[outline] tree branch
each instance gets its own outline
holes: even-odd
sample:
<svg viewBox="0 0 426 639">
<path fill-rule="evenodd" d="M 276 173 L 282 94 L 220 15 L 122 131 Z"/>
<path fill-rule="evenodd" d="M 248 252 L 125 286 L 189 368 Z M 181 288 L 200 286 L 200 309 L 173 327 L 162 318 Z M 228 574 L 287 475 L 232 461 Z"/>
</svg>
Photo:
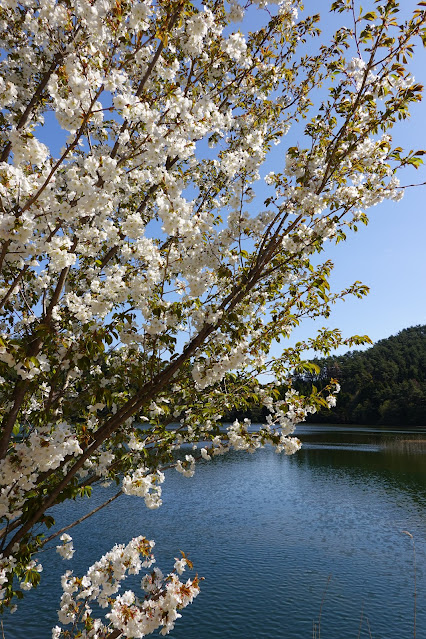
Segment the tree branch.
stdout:
<svg viewBox="0 0 426 639">
<path fill-rule="evenodd" d="M 62 528 L 54 534 L 50 535 L 47 539 L 43 541 L 43 546 L 65 532 L 71 529 L 82 522 L 90 517 L 94 514 L 107 506 L 114 501 L 123 494 L 122 489 L 112 497 L 85 515 L 78 519 L 72 523 Z"/>
</svg>

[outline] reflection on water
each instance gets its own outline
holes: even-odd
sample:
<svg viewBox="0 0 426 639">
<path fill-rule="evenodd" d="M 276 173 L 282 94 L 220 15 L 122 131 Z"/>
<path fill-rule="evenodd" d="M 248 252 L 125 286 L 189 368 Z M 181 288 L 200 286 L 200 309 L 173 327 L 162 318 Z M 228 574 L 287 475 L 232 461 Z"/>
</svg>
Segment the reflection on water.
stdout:
<svg viewBox="0 0 426 639">
<path fill-rule="evenodd" d="M 365 617 L 369 619 L 373 639 L 397 639 L 413 637 L 413 596 L 414 582 L 412 542 L 402 531 L 407 530 L 414 534 L 417 556 L 417 638 L 426 636 L 426 430 L 413 431 L 305 425 L 297 431 L 305 446 L 296 456 L 284 457 L 267 448 L 253 455 L 234 452 L 199 466 L 192 480 L 171 471 L 164 486 L 164 505 L 157 511 L 148 511 L 138 498 L 124 497 L 83 524 L 74 536 L 77 553 L 71 562 L 62 562 L 55 553 L 45 559 L 47 578 L 39 591 L 31 594 L 16 615 L 5 620 L 6 639 L 45 639 L 56 621 L 51 602 L 57 600 L 60 574 L 70 567 L 78 574 L 115 543 L 142 533 L 156 540 L 156 557 L 162 569 L 169 570 L 180 549 L 188 551 L 200 575 L 206 576 L 201 595 L 186 611 L 171 636 L 176 639 L 311 639 L 313 621 L 317 619 L 328 576 L 332 574 L 322 610 L 321 635 L 324 639 L 369 638 Z M 93 502 L 68 503 L 59 523 L 64 523 L 102 502 L 110 493 L 102 488 Z M 358 635 L 361 611 L 365 619 Z M 37 627 L 33 624 L 37 609 Z"/>
</svg>

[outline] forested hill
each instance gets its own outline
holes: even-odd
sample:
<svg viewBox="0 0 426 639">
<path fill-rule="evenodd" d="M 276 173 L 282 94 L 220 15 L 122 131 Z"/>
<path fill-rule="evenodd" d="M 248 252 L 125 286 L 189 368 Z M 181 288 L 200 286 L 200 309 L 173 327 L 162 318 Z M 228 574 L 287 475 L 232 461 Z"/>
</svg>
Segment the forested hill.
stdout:
<svg viewBox="0 0 426 639">
<path fill-rule="evenodd" d="M 402 331 L 396 335 L 380 341 L 366 351 L 349 352 L 342 356 L 334 356 L 313 361 L 320 367 L 320 372 L 316 374 L 309 373 L 297 378 L 294 385 L 298 390 L 307 392 L 313 383 L 318 389 L 326 384 L 331 377 L 338 379 L 341 386 L 336 407 L 330 410 L 323 410 L 311 417 L 310 422 L 402 425 L 426 425 L 426 326 L 416 326 Z"/>
</svg>

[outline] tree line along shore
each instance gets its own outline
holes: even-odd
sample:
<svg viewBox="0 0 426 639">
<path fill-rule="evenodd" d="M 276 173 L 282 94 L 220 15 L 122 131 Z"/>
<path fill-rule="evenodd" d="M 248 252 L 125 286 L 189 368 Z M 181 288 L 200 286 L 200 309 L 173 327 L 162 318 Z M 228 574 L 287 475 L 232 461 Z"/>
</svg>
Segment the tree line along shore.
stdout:
<svg viewBox="0 0 426 639">
<path fill-rule="evenodd" d="M 330 409 L 323 408 L 314 414 L 307 417 L 307 422 L 316 423 L 378 425 L 426 426 L 426 325 L 406 328 L 396 335 L 383 339 L 364 351 L 350 351 L 345 354 L 312 360 L 318 371 L 305 371 L 294 376 L 293 387 L 304 395 L 309 394 L 314 386 L 320 389 L 327 385 L 331 378 L 336 378 L 341 386 L 336 406 Z M 231 411 L 225 416 L 226 422 L 238 418 L 247 417 L 255 421 L 262 421 L 266 414 L 266 410 L 256 407 L 241 411 L 237 410 Z"/>
</svg>

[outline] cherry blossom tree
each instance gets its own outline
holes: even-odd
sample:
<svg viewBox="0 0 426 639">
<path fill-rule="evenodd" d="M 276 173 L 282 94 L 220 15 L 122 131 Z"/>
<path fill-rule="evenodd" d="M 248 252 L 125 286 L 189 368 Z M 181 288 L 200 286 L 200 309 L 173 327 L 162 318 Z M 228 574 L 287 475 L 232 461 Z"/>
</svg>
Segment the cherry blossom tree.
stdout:
<svg viewBox="0 0 426 639">
<path fill-rule="evenodd" d="M 420 153 L 394 148 L 389 131 L 396 122 L 408 118 L 410 104 L 420 100 L 422 88 L 406 70 L 416 41 L 426 40 L 424 1 L 409 19 L 402 19 L 396 0 L 378 0 L 366 12 L 352 0 L 338 0 L 329 6 L 345 23 L 327 43 L 319 38 L 318 15 L 305 17 L 297 0 L 0 0 L 0 253 L 1 533 L 0 579 L 2 608 L 12 607 L 24 591 L 39 584 L 41 565 L 37 553 L 55 538 L 64 559 L 74 553 L 69 531 L 77 521 L 50 535 L 51 507 L 78 496 L 88 496 L 97 483 L 116 480 L 122 493 L 144 497 L 147 508 L 159 508 L 165 467 L 192 477 L 196 465 L 232 448 L 251 452 L 268 443 L 287 455 L 299 450 L 300 441 L 292 435 L 296 424 L 321 405 L 333 405 L 339 388 L 334 379 L 324 391 L 304 398 L 291 388 L 291 373 L 311 365 L 302 359 L 307 347 L 326 354 L 337 345 L 363 342 L 360 336 L 344 339 L 338 330 L 323 329 L 308 341 L 273 349 L 306 317 L 328 317 L 332 303 L 348 295 L 363 296 L 367 290 L 359 281 L 344 291 L 331 292 L 327 281 L 333 264 L 317 259 L 326 242 L 344 241 L 346 233 L 367 222 L 366 209 L 386 199 L 399 200 L 404 192 L 396 175 L 403 166 L 420 164 Z M 152 541 L 139 537 L 114 548 L 94 564 L 82 578 L 65 572 L 59 622 L 53 637 L 141 637 L 159 628 L 165 635 L 200 588 L 197 576 L 182 582 L 179 575 L 192 564 L 184 554 L 167 576 L 155 568 L 142 579 L 143 594 L 118 593 L 123 578 L 153 565 Z M 227 409 L 263 404 L 270 413 L 261 428 L 237 421 L 226 429 L 219 421 Z M 264 177 L 262 165 L 270 149 L 281 141 L 282 151 L 275 170 Z M 298 146 L 286 146 L 284 137 L 293 123 L 301 132 Z M 109 609 L 103 619 L 92 617 L 92 601 Z M 256 12 L 255 28 L 249 32 L 247 19 Z M 261 202 L 255 195 L 263 178 Z"/>
</svg>

